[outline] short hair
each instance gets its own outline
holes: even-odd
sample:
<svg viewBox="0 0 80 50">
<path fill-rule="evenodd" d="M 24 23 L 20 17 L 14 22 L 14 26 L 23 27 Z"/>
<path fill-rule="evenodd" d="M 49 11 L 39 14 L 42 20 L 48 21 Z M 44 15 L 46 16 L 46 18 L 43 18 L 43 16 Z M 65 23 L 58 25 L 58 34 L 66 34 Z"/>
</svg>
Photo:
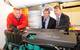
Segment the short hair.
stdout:
<svg viewBox="0 0 80 50">
<path fill-rule="evenodd" d="M 21 10 L 21 8 L 12 8 L 15 10 Z"/>
<path fill-rule="evenodd" d="M 50 12 L 49 8 L 45 8 L 43 12 L 46 11 L 48 11 L 50 14 Z"/>
<path fill-rule="evenodd" d="M 59 8 L 61 11 L 61 7 L 59 5 L 55 5 L 57 6 L 54 6 L 54 10 L 55 9 Z"/>
</svg>

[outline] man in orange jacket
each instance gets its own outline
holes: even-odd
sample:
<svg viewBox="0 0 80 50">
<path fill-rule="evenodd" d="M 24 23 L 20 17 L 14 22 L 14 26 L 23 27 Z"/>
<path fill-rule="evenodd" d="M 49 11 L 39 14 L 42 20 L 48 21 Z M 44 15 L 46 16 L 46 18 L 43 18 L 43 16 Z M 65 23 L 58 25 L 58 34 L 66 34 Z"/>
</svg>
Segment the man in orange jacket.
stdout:
<svg viewBox="0 0 80 50">
<path fill-rule="evenodd" d="M 15 27 L 19 30 L 21 30 L 27 27 L 28 25 L 28 20 L 27 16 L 23 15 L 20 8 L 13 8 L 13 12 L 8 15 L 7 20 L 7 29 L 11 31 L 12 31 L 11 25 L 12 26 L 13 25 Z"/>
</svg>

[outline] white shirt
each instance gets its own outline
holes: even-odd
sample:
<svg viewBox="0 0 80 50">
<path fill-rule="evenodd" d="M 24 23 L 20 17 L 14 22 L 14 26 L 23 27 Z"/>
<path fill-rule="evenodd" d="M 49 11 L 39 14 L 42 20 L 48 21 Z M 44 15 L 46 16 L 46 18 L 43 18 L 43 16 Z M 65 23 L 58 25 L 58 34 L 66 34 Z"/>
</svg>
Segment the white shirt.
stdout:
<svg viewBox="0 0 80 50">
<path fill-rule="evenodd" d="M 56 15 L 56 20 L 59 21 L 61 16 L 61 15 L 57 16 Z M 59 19 L 58 20 L 58 18 L 59 18 Z"/>
<path fill-rule="evenodd" d="M 45 29 L 47 29 L 50 17 L 47 17 L 45 23 Z"/>
<path fill-rule="evenodd" d="M 56 19 L 57 23 L 56 23 L 58 26 L 60 21 L 61 15 L 57 16 L 56 15 Z"/>
</svg>

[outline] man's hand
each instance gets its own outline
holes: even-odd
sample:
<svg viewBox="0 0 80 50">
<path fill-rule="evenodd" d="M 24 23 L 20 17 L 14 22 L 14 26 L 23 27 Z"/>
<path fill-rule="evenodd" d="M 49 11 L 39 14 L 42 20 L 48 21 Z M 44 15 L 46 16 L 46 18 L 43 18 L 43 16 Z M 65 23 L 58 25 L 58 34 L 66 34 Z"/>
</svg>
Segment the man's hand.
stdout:
<svg viewBox="0 0 80 50">
<path fill-rule="evenodd" d="M 12 31 L 12 28 L 8 28 L 8 31 Z"/>
<path fill-rule="evenodd" d="M 19 26 L 17 26 L 17 29 L 19 29 Z"/>
<path fill-rule="evenodd" d="M 32 29 L 30 27 L 26 27 L 27 31 L 28 30 Z"/>
</svg>

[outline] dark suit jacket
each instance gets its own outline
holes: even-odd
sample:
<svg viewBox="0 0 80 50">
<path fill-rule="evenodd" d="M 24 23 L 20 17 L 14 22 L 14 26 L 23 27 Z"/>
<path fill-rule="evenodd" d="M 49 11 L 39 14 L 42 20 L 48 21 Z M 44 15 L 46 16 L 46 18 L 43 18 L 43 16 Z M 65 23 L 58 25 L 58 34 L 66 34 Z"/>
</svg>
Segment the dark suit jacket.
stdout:
<svg viewBox="0 0 80 50">
<path fill-rule="evenodd" d="M 51 17 L 49 18 L 48 26 L 47 26 L 47 29 L 55 29 L 56 28 L 56 20 L 55 19 Z M 43 22 L 43 16 L 42 16 L 42 22 Z M 42 28 L 43 28 L 43 25 L 42 25 Z M 44 24 L 42 23 L 42 24 Z"/>
<path fill-rule="evenodd" d="M 70 22 L 69 16 L 66 15 L 62 13 L 61 15 L 59 24 L 58 29 L 62 29 L 66 31 L 68 31 Z"/>
</svg>

